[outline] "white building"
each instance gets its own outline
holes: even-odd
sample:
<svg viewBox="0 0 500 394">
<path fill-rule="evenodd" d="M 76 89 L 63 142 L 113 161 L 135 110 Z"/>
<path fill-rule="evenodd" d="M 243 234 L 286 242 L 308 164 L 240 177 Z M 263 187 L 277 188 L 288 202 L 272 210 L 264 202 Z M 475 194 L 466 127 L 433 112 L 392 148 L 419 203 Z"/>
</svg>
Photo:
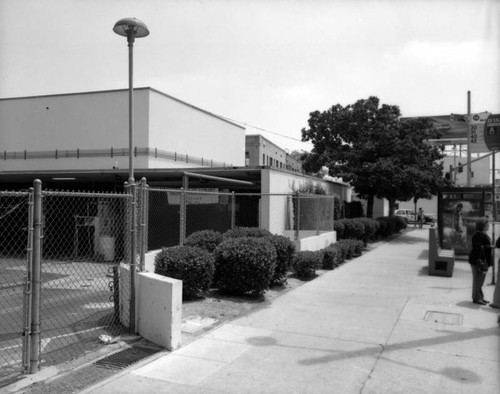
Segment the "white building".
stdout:
<svg viewBox="0 0 500 394">
<path fill-rule="evenodd" d="M 128 123 L 128 90 L 105 91 L 5 99 L 0 99 L 0 138 L 1 154 L 0 170 L 4 173 L 13 171 L 76 170 L 97 170 L 128 169 L 129 128 Z M 135 165 L 136 169 L 244 166 L 245 128 L 234 123 L 151 88 L 134 89 L 134 145 Z"/>
</svg>

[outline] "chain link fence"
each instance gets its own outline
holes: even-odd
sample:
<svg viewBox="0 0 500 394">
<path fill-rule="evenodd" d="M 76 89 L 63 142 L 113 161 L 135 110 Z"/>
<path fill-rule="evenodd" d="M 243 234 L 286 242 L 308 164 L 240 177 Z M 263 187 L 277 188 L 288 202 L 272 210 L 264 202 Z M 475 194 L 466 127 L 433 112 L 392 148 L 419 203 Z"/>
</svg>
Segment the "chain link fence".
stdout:
<svg viewBox="0 0 500 394">
<path fill-rule="evenodd" d="M 0 192 L 0 299 L 0 383 L 9 377 L 25 372 L 33 373 L 42 367 L 64 362 L 100 348 L 103 337 L 110 338 L 129 332 L 135 332 L 135 273 L 143 270 L 145 253 L 150 250 L 182 244 L 187 236 L 199 230 L 213 230 L 223 233 L 235 227 L 259 227 L 295 240 L 307 236 L 333 230 L 334 203 L 333 196 L 318 195 L 241 193 L 220 192 L 215 189 L 193 190 L 151 188 L 143 181 L 127 186 L 124 193 L 106 193 L 42 191 L 40 181 L 35 181 L 33 190 L 23 192 Z"/>
<path fill-rule="evenodd" d="M 0 314 L 0 381 L 18 375 L 23 372 L 26 362 L 25 345 L 26 333 L 29 328 L 29 317 L 27 313 L 27 304 L 29 300 L 29 285 L 28 276 L 30 260 L 27 251 L 30 247 L 29 239 L 31 194 L 27 192 L 0 192 L 0 301 L 1 305 Z"/>
<path fill-rule="evenodd" d="M 148 202 L 145 183 L 129 187 L 124 194 L 47 191 L 41 191 L 41 182 L 35 181 L 33 188 L 26 192 L 0 192 L 0 365 L 0 385 L 23 373 L 34 373 L 42 367 L 64 362 L 98 349 L 106 341 L 121 334 L 135 331 L 134 284 L 135 271 L 140 270 L 145 247 L 140 243 L 147 239 L 147 226 L 145 210 Z"/>
<path fill-rule="evenodd" d="M 213 230 L 223 233 L 235 227 L 257 227 L 269 230 L 273 233 L 287 236 L 291 239 L 297 239 L 326 232 L 333 231 L 334 209 L 334 197 L 325 195 L 241 193 L 227 193 L 214 191 L 194 190 L 186 191 L 175 189 L 149 188 L 149 203 L 149 236 L 148 251 L 182 244 L 187 236 L 197 231 L 204 230 Z"/>
</svg>

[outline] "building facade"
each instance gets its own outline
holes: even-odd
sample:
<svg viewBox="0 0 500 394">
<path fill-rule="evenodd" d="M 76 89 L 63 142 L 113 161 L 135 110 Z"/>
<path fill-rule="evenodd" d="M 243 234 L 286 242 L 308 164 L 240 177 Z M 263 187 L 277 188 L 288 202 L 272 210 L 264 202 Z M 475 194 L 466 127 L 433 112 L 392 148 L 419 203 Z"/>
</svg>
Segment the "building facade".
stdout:
<svg viewBox="0 0 500 394">
<path fill-rule="evenodd" d="M 67 169 L 80 170 L 108 170 L 128 167 L 129 128 L 128 123 L 128 90 L 106 91 L 6 99 L 0 99 L 0 139 L 1 153 L 0 171 L 47 170 Z M 134 147 L 135 165 L 137 169 L 244 166 L 245 128 L 234 123 L 148 87 L 134 90 Z"/>
<path fill-rule="evenodd" d="M 302 167 L 301 162 L 296 159 L 292 156 L 284 149 L 278 146 L 262 136 L 257 134 L 255 135 L 246 135 L 245 150 L 245 165 L 251 167 L 259 166 L 270 167 L 296 172 L 302 172 Z"/>
</svg>

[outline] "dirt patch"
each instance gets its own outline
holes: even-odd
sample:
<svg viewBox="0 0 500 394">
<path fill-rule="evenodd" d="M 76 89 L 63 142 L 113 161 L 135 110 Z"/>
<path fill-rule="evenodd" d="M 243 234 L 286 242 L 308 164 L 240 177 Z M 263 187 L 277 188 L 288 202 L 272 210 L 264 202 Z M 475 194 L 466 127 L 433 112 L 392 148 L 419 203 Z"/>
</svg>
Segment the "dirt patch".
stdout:
<svg viewBox="0 0 500 394">
<path fill-rule="evenodd" d="M 183 319 L 187 319 L 194 316 L 198 316 L 203 319 L 215 319 L 215 323 L 205 328 L 194 333 L 183 332 L 183 345 L 190 342 L 204 333 L 224 323 L 246 315 L 260 308 L 264 308 L 268 305 L 276 298 L 308 282 L 308 280 L 302 280 L 290 274 L 287 278 L 287 284 L 283 286 L 274 286 L 267 290 L 264 294 L 257 296 L 252 295 L 234 296 L 221 293 L 216 289 L 212 289 L 207 293 L 205 298 L 201 298 L 183 301 L 182 310 Z M 317 270 L 317 277 L 329 271 Z"/>
</svg>

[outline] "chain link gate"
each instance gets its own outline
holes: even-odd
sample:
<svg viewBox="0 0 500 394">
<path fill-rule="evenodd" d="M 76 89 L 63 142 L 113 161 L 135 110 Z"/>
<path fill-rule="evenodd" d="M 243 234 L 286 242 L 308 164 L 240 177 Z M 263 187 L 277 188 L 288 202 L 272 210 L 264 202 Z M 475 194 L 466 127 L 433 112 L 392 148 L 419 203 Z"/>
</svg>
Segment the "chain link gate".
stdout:
<svg viewBox="0 0 500 394">
<path fill-rule="evenodd" d="M 44 191 L 42 215 L 43 224 L 41 273 L 42 272 L 40 316 L 40 367 L 59 363 L 82 355 L 99 347 L 99 335 L 108 335 L 112 337 L 127 332 L 127 327 L 122 324 L 120 310 L 116 307 L 118 264 L 126 257 L 125 252 L 128 248 L 129 240 L 126 233 L 126 217 L 128 196 L 124 194 L 84 193 L 60 192 Z"/>
</svg>

